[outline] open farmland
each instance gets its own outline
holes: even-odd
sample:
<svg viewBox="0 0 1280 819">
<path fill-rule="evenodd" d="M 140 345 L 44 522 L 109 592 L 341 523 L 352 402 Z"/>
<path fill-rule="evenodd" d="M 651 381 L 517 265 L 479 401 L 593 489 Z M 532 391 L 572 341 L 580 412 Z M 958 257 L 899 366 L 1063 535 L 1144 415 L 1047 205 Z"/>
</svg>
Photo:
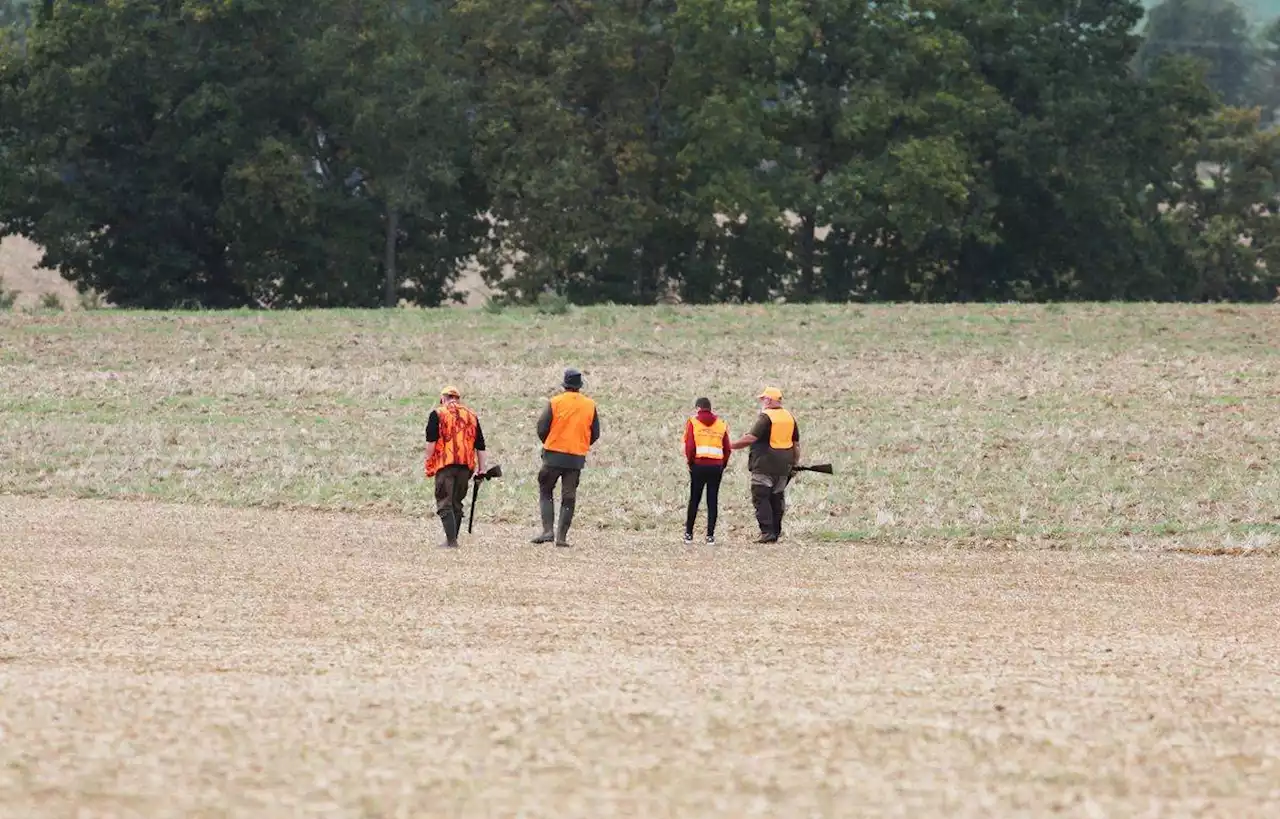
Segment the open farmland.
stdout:
<svg viewBox="0 0 1280 819">
<path fill-rule="evenodd" d="M 986 307 L 583 308 L 564 316 L 458 310 L 268 314 L 0 313 L 0 816 L 221 816 L 1130 815 L 1270 816 L 1280 809 L 1280 487 L 1280 311 L 1273 307 Z M 807 458 L 834 462 L 837 476 L 803 476 L 793 491 L 785 543 L 754 547 L 743 458 L 735 457 L 722 499 L 722 546 L 678 545 L 685 489 L 677 438 L 693 398 L 709 394 L 738 434 L 752 418 L 751 398 L 766 382 L 781 385 L 801 424 Z M 585 474 L 571 551 L 527 545 L 535 521 L 536 415 L 566 364 L 583 368 L 605 432 Z M 507 476 L 482 488 L 476 534 L 455 554 L 431 549 L 440 534 L 421 474 L 421 422 L 442 383 L 461 387 Z"/>
</svg>

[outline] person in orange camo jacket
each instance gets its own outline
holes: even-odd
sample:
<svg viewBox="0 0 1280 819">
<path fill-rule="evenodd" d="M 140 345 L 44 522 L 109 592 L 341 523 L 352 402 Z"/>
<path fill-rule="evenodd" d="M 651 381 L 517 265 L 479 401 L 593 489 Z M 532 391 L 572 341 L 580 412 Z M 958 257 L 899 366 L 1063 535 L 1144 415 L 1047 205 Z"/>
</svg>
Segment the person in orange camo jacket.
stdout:
<svg viewBox="0 0 1280 819">
<path fill-rule="evenodd" d="M 715 544 L 715 531 L 718 514 L 718 494 L 723 474 L 729 460 L 731 450 L 727 423 L 714 414 L 709 398 L 701 397 L 695 401 L 696 414 L 686 421 L 683 440 L 685 458 L 689 467 L 690 483 L 690 495 L 685 523 L 683 541 L 688 544 L 693 542 L 693 529 L 704 488 L 707 500 L 707 519 L 706 540 L 708 544 Z"/>
<path fill-rule="evenodd" d="M 458 548 L 457 538 L 463 515 L 463 503 L 469 485 L 477 471 L 483 473 L 487 467 L 486 445 L 478 417 L 474 412 L 462 404 L 459 389 L 448 385 L 441 392 L 439 405 L 429 413 L 425 434 L 426 441 L 425 468 L 426 476 L 435 480 L 434 492 L 439 516 L 445 533 L 443 548 Z"/>
</svg>

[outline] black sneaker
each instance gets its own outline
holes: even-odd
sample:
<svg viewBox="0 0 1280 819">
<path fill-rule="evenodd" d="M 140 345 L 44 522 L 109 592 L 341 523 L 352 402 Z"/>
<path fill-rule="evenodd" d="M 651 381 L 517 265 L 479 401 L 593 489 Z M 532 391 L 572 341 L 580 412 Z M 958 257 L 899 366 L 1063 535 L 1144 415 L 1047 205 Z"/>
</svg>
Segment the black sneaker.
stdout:
<svg viewBox="0 0 1280 819">
<path fill-rule="evenodd" d="M 706 545 L 715 545 L 716 540 L 714 535 L 706 535 Z"/>
<path fill-rule="evenodd" d="M 685 532 L 683 536 L 683 544 L 692 544 L 693 540 L 693 534 L 690 532 Z"/>
<path fill-rule="evenodd" d="M 761 533 L 759 537 L 754 542 L 762 544 L 769 543 L 773 543 L 777 542 L 778 538 L 777 536 L 771 533 Z"/>
</svg>

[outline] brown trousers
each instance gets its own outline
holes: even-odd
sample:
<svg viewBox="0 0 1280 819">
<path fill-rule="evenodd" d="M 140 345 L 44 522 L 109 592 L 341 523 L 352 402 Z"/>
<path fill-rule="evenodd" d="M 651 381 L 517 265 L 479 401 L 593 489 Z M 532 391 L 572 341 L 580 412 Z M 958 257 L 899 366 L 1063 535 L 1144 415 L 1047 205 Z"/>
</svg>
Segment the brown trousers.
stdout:
<svg viewBox="0 0 1280 819">
<path fill-rule="evenodd" d="M 472 472 L 467 466 L 451 465 L 440 469 L 435 476 L 435 494 L 437 514 L 443 519 L 447 513 L 452 512 L 454 525 L 460 529 L 464 512 L 464 503 L 470 486 Z"/>
</svg>

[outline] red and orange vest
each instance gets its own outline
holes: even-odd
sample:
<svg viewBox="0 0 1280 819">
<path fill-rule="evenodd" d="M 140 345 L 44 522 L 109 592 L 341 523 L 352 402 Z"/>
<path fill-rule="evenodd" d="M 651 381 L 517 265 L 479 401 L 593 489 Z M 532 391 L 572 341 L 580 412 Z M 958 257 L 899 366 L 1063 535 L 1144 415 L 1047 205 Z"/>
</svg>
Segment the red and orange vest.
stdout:
<svg viewBox="0 0 1280 819">
<path fill-rule="evenodd" d="M 596 406 L 593 400 L 574 391 L 566 391 L 551 398 L 550 403 L 552 417 L 550 429 L 543 444 L 545 450 L 577 456 L 584 456 L 588 454 L 590 447 L 592 425 L 596 411 Z"/>
<path fill-rule="evenodd" d="M 443 404 L 435 409 L 439 425 L 439 434 L 435 446 L 425 464 L 426 475 L 431 478 L 442 468 L 455 465 L 465 466 L 473 471 L 477 468 L 476 442 L 478 423 L 476 414 L 461 404 Z"/>
</svg>

